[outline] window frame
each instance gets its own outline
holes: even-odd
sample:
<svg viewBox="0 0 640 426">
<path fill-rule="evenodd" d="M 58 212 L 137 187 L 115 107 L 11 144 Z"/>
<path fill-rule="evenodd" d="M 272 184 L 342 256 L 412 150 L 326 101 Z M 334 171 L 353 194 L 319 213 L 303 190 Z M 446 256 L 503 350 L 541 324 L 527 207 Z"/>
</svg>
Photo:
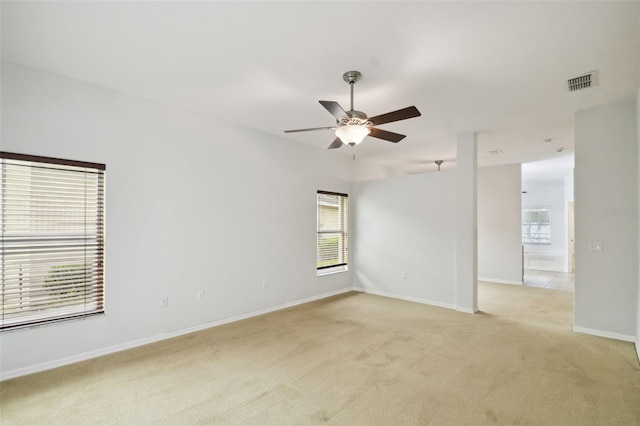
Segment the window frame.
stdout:
<svg viewBox="0 0 640 426">
<path fill-rule="evenodd" d="M 522 240 L 522 244 L 535 245 L 552 245 L 551 214 L 551 207 L 547 206 L 535 206 L 533 207 L 526 207 L 522 208 L 521 232 Z M 542 235 L 548 235 L 548 239 L 541 242 L 539 238 L 538 241 L 533 241 L 525 238 L 525 225 L 531 225 L 544 226 L 548 227 L 548 232 L 546 232 Z M 548 222 L 531 222 L 525 223 L 525 217 L 527 212 L 546 212 L 548 218 Z"/>
<path fill-rule="evenodd" d="M 317 275 L 320 276 L 335 273 L 348 271 L 349 257 L 349 211 L 348 194 L 322 190 L 318 190 L 316 194 L 316 232 L 316 265 Z M 339 199 L 338 211 L 340 221 L 339 228 L 325 229 L 320 230 L 320 219 L 321 195 L 337 196 Z M 327 235 L 329 234 L 338 234 L 339 243 L 337 257 L 338 262 L 327 265 L 319 266 L 321 254 L 320 242 L 321 240 L 321 235 Z"/>
<path fill-rule="evenodd" d="M 105 314 L 105 291 L 104 268 L 105 248 L 106 164 L 96 163 L 0 151 L 0 192 L 2 196 L 0 204 L 0 277 L 0 333 Z"/>
</svg>

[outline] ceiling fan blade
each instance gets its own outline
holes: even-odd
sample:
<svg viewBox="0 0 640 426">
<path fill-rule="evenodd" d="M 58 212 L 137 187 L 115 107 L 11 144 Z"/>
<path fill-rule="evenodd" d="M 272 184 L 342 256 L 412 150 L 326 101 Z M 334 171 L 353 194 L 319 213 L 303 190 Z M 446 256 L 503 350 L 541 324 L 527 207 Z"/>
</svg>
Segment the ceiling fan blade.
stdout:
<svg viewBox="0 0 640 426">
<path fill-rule="evenodd" d="M 368 136 L 377 138 L 396 143 L 400 141 L 406 137 L 406 135 L 404 135 L 376 128 L 370 128 L 371 131 Z"/>
<path fill-rule="evenodd" d="M 304 132 L 308 131 L 325 130 L 331 130 L 334 128 L 332 127 L 320 127 L 316 128 L 312 128 L 300 129 L 286 130 L 283 132 L 288 133 Z"/>
<path fill-rule="evenodd" d="M 343 144 L 343 143 L 340 138 L 336 138 L 329 146 L 328 149 L 333 149 L 340 148 Z"/>
<path fill-rule="evenodd" d="M 403 109 L 398 110 L 384 114 L 369 118 L 368 120 L 374 125 L 379 125 L 392 122 L 403 120 L 416 117 L 421 116 L 421 114 L 415 106 L 411 106 Z"/>
<path fill-rule="evenodd" d="M 333 101 L 319 101 L 319 103 L 333 115 L 336 119 L 340 120 L 344 119 L 349 120 L 349 117 L 341 106 L 337 102 Z"/>
</svg>

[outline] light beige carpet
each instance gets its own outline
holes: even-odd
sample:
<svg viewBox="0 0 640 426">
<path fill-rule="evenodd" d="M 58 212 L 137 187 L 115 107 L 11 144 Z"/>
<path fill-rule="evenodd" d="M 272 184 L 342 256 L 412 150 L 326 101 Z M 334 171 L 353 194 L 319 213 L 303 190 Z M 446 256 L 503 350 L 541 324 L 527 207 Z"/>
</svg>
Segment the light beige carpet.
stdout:
<svg viewBox="0 0 640 426">
<path fill-rule="evenodd" d="M 351 293 L 85 362 L 1 383 L 1 425 L 68 425 L 79 424 L 142 425 L 240 424 L 281 425 L 330 424 L 355 425 L 471 425 L 494 424 L 541 425 L 640 425 L 640 368 L 632 344 L 571 332 L 573 293 L 535 288 L 482 284 L 480 288 L 481 314 L 471 315 L 441 308 L 358 293 Z"/>
</svg>

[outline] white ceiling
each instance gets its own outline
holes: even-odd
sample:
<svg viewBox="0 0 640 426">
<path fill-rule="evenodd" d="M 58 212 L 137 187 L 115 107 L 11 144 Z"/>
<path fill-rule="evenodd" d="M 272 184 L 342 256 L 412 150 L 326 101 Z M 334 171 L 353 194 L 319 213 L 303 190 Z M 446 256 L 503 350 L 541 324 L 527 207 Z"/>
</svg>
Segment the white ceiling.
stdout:
<svg viewBox="0 0 640 426">
<path fill-rule="evenodd" d="M 456 134 L 475 130 L 479 135 L 479 162 L 481 166 L 541 160 L 555 156 L 557 146 L 566 148 L 564 155 L 573 151 L 572 117 L 575 111 L 633 97 L 638 87 L 639 4 L 635 2 L 123 2 L 1 2 L 2 59 L 207 115 L 325 149 L 335 137 L 328 131 L 284 135 L 283 129 L 330 126 L 336 121 L 316 101 L 335 100 L 348 110 L 348 86 L 341 78 L 346 70 L 360 70 L 364 78 L 355 86 L 355 108 L 373 116 L 415 104 L 422 113 L 421 117 L 380 126 L 385 129 L 409 135 L 397 145 L 369 137 L 357 149 L 358 157 L 375 160 L 410 174 L 436 169 L 433 160 L 445 159 L 444 170 L 454 164 Z M 599 86 L 580 92 L 568 93 L 566 79 L 593 70 L 599 70 Z M 350 147 L 335 150 L 336 155 L 351 154 Z M 501 148 L 504 154 L 492 157 L 487 151 Z M 541 142 L 552 137 L 551 145 Z"/>
<path fill-rule="evenodd" d="M 573 155 L 560 155 L 557 157 L 541 161 L 522 163 L 522 185 L 524 189 L 529 184 L 533 184 L 543 182 L 563 182 L 566 176 L 573 175 L 574 163 Z"/>
</svg>

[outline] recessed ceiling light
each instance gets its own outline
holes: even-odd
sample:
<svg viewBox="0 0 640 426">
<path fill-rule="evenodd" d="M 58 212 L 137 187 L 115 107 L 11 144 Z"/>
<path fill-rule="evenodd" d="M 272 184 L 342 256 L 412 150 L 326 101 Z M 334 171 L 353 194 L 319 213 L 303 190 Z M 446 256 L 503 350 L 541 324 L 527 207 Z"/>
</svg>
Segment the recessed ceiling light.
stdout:
<svg viewBox="0 0 640 426">
<path fill-rule="evenodd" d="M 500 155 L 504 153 L 504 151 L 500 149 L 496 149 L 498 150 L 489 151 L 490 154 L 495 155 Z"/>
<path fill-rule="evenodd" d="M 551 138 L 547 138 L 549 139 L 544 139 L 543 142 L 545 144 L 550 144 L 552 140 Z"/>
<path fill-rule="evenodd" d="M 562 152 L 566 149 L 563 147 L 561 147 L 555 150 L 557 151 L 555 152 L 560 153 Z"/>
</svg>

